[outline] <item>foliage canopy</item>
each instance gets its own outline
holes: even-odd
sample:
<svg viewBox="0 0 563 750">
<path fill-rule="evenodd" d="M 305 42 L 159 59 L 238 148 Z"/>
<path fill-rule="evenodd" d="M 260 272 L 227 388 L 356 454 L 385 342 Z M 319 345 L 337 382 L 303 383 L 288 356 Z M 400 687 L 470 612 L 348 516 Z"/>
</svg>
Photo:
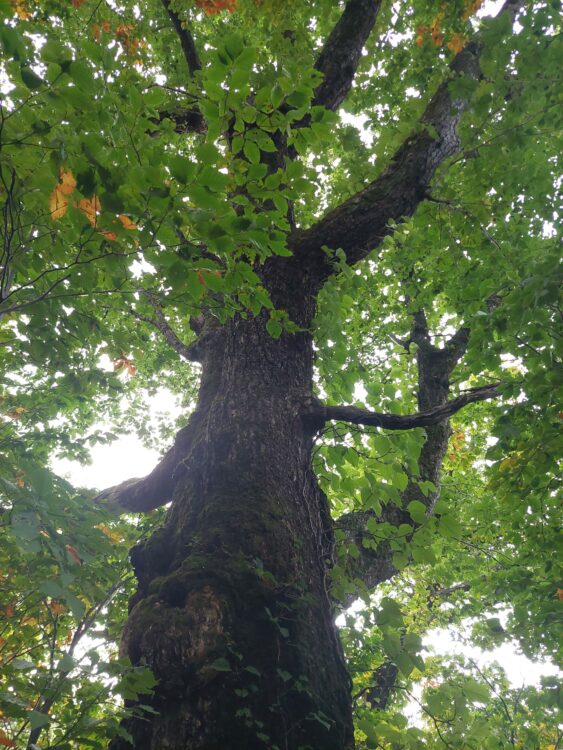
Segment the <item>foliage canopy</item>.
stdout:
<svg viewBox="0 0 563 750">
<path fill-rule="evenodd" d="M 327 262 L 338 268 L 320 292 L 314 330 L 318 391 L 327 404 L 353 404 L 399 415 L 417 411 L 416 345 L 407 343 L 414 313 L 423 308 L 437 348 L 459 327 L 471 329 L 470 345 L 455 372 L 454 391 L 499 382 L 500 397 L 456 413 L 438 502 L 431 517 L 422 502 L 409 503 L 410 526 L 372 520 L 355 544 L 339 527 L 332 585 L 336 598 L 365 600 L 338 620 L 354 688 L 358 748 L 534 748 L 559 748 L 556 681 L 546 677 L 539 686 L 513 687 L 499 664 L 482 669 L 468 659 L 423 654 L 422 639 L 431 629 L 453 626 L 471 643 L 489 649 L 508 641 L 534 661 L 557 659 L 560 583 L 557 476 L 561 350 L 557 224 L 560 177 L 560 24 L 556 2 L 531 2 L 512 29 L 511 16 L 478 14 L 480 2 L 384 2 L 361 54 L 352 89 L 335 109 L 314 102 L 324 77 L 314 62 L 343 9 L 331 0 L 168 0 L 127 3 L 84 0 L 15 0 L 1 6 L 0 194 L 2 238 L 0 292 L 0 747 L 103 748 L 125 712 L 121 700 L 151 691 L 151 672 L 116 657 L 116 646 L 132 584 L 127 549 L 161 521 L 162 513 L 116 518 L 90 502 L 95 492 L 73 487 L 48 468 L 53 456 L 88 461 L 89 448 L 133 430 L 150 446 L 162 449 L 186 419 L 197 392 L 198 368 L 181 357 L 196 335 L 189 324 L 204 310 L 220 324 L 233 317 L 266 314 L 272 338 L 294 334 L 298 326 L 266 289 L 257 269 L 271 256 L 289 257 L 288 232 L 307 227 L 378 179 L 403 142 L 425 131 L 422 115 L 456 55 L 479 34 L 481 76 L 452 75 L 448 88 L 451 100 L 467 100 L 457 152 L 441 164 L 413 217 L 391 219 L 373 254 L 352 266 L 339 246 L 326 248 Z M 319 435 L 314 464 L 335 519 L 399 502 L 410 478 L 416 475 L 425 429 L 396 432 L 336 423 Z M 390 543 L 397 574 L 373 593 L 354 574 L 354 559 Z M 177 425 L 146 421 L 150 400 L 162 387 L 175 393 L 183 410 Z M 275 162 L 282 137 L 293 158 Z M 199 55 L 189 47 L 193 31 Z"/>
</svg>

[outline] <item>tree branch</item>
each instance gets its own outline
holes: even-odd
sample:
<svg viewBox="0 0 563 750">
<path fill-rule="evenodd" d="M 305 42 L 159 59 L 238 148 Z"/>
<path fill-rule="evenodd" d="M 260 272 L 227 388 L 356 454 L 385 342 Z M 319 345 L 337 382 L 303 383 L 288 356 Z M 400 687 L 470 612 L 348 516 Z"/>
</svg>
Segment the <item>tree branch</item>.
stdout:
<svg viewBox="0 0 563 750">
<path fill-rule="evenodd" d="M 162 3 L 167 12 L 173 26 L 179 38 L 184 56 L 191 76 L 193 77 L 196 71 L 200 70 L 202 67 L 195 45 L 193 38 L 190 32 L 183 24 L 177 13 L 172 9 L 170 0 L 162 0 Z"/>
<path fill-rule="evenodd" d="M 177 134 L 184 134 L 193 132 L 200 133 L 205 133 L 207 125 L 201 111 L 194 105 L 191 109 L 183 108 L 179 110 L 163 110 L 159 112 L 158 116 L 150 120 L 156 124 L 159 124 L 166 119 L 170 119 L 174 124 L 174 129 Z M 151 134 L 158 134 L 158 131 L 151 131 Z"/>
<path fill-rule="evenodd" d="M 187 64 L 192 79 L 197 71 L 201 70 L 202 66 L 193 37 L 171 5 L 170 0 L 161 0 L 180 42 L 184 58 Z M 160 111 L 158 118 L 153 119 L 157 124 L 168 118 L 174 123 L 176 132 L 182 134 L 191 132 L 204 133 L 207 127 L 205 119 L 197 106 L 193 105 L 194 107 Z"/>
<path fill-rule="evenodd" d="M 320 405 L 312 407 L 311 416 L 327 421 L 331 420 L 342 421 L 369 426 L 373 426 L 393 430 L 405 430 L 433 425 L 447 419 L 468 404 L 493 398 L 499 396 L 498 383 L 469 389 L 458 396 L 442 405 L 426 411 L 409 415 L 397 415 L 366 410 L 351 406 L 330 406 Z"/>
<path fill-rule="evenodd" d="M 189 443 L 192 430 L 189 424 L 177 433 L 174 444 L 167 452 L 159 463 L 147 477 L 141 479 L 133 478 L 100 492 L 92 502 L 102 505 L 112 512 L 119 514 L 130 512 L 147 512 L 163 505 L 171 501 L 178 477 L 181 459 L 186 455 L 186 447 Z"/>
<path fill-rule="evenodd" d="M 334 111 L 345 98 L 351 87 L 361 56 L 362 49 L 375 23 L 381 4 L 381 0 L 349 0 L 339 20 L 328 37 L 315 65 L 316 69 L 324 74 L 324 79 L 317 89 L 313 101 L 313 105 L 320 105 Z"/>
<path fill-rule="evenodd" d="M 325 407 L 329 418 L 343 419 L 358 424 L 370 424 L 390 429 L 407 429 L 418 426 L 426 426 L 426 439 L 418 460 L 419 477 L 410 477 L 399 504 L 387 503 L 377 515 L 372 511 L 357 511 L 345 514 L 337 520 L 337 526 L 345 535 L 344 544 L 354 544 L 359 553 L 359 557 L 346 559 L 347 576 L 352 580 L 351 589 L 343 595 L 336 604 L 342 607 L 350 606 L 363 588 L 370 590 L 397 574 L 390 541 L 384 541 L 375 548 L 364 546 L 363 540 L 372 538 L 367 528 L 369 519 L 374 519 L 379 523 L 387 523 L 396 528 L 403 524 L 410 526 L 414 531 L 419 524 L 415 523 L 406 509 L 410 501 L 417 500 L 425 505 L 428 517 L 432 514 L 440 493 L 441 466 L 446 453 L 451 432 L 448 417 L 469 403 L 495 397 L 498 393 L 498 383 L 469 390 L 452 400 L 448 400 L 450 385 L 449 376 L 466 349 L 469 338 L 469 330 L 461 327 L 447 342 L 443 350 L 433 346 L 424 310 L 414 314 L 410 340 L 417 343 L 418 395 L 419 414 L 407 416 L 379 414 L 351 407 Z M 420 482 L 431 482 L 434 488 L 425 495 L 420 488 Z"/>
<path fill-rule="evenodd" d="M 138 320 L 148 323 L 157 329 L 163 336 L 171 347 L 184 359 L 189 360 L 192 358 L 190 354 L 190 347 L 182 342 L 174 331 L 170 326 L 163 313 L 160 307 L 149 293 L 145 293 L 145 295 L 155 311 L 156 319 L 151 318 L 143 315 L 130 308 L 131 314 Z"/>
<path fill-rule="evenodd" d="M 460 120 L 470 101 L 469 95 L 453 99 L 449 90 L 450 81 L 461 75 L 477 80 L 481 77 L 479 61 L 482 46 L 478 37 L 456 55 L 450 66 L 450 73 L 439 87 L 422 116 L 418 127 L 399 149 L 386 169 L 377 179 L 344 203 L 328 212 L 319 222 L 308 229 L 295 232 L 290 244 L 295 255 L 320 261 L 320 276 L 327 276 L 334 271 L 321 248 L 344 249 L 349 264 L 356 263 L 370 253 L 392 230 L 390 223 L 412 215 L 421 201 L 425 200 L 432 177 L 441 164 L 458 151 L 460 143 L 457 131 Z M 501 12 L 509 12 L 513 20 L 524 4 L 524 0 L 507 0 Z"/>
</svg>

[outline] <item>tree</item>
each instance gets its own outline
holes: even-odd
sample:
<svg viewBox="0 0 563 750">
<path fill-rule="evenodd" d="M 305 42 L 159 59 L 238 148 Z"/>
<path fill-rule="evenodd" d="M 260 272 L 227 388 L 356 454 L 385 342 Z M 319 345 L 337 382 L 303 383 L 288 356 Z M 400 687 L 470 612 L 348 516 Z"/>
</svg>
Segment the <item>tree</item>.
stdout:
<svg viewBox="0 0 563 750">
<path fill-rule="evenodd" d="M 474 617 L 473 638 L 487 646 L 512 637 L 534 659 L 556 653 L 556 535 L 558 304 L 556 221 L 559 30 L 555 4 L 506 0 L 496 16 L 476 17 L 480 3 L 293 2 L 233 0 L 125 4 L 16 0 L 3 10 L 4 96 L 0 117 L 3 240 L 0 303 L 3 366 L 2 511 L 7 571 L 3 586 L 5 667 L 2 745 L 35 748 L 103 747 L 181 750 L 397 748 L 558 747 L 552 682 L 511 697 L 503 673 L 461 663 L 434 663 L 421 657 L 422 637 L 429 628 Z M 146 424 L 146 403 L 161 385 L 180 395 L 184 410 L 174 442 L 153 472 L 97 494 L 74 490 L 47 467 L 53 453 L 86 459 L 89 445 L 131 428 L 159 446 L 171 436 Z M 131 559 L 136 581 L 117 659 L 83 644 L 85 635 L 113 641 L 130 585 L 124 555 L 132 542 Z M 410 725 L 402 712 L 410 695 L 419 700 L 427 726 Z M 367 607 L 336 628 L 335 617 L 360 597 Z M 142 522 L 115 518 L 115 512 L 149 514 Z M 126 706 L 111 707 L 116 690 Z"/>
</svg>

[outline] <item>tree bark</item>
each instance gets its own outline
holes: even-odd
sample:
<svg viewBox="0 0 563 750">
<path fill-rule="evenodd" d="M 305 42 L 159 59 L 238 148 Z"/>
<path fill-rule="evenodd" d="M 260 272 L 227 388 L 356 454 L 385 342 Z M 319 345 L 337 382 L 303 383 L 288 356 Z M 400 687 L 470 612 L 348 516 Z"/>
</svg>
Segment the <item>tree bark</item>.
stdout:
<svg viewBox="0 0 563 750">
<path fill-rule="evenodd" d="M 154 696 L 142 699 L 159 713 L 149 721 L 131 720 L 126 726 L 137 748 L 149 750 L 200 750 L 274 748 L 289 750 L 305 747 L 342 750 L 353 746 L 350 688 L 325 579 L 333 549 L 332 526 L 326 500 L 311 469 L 311 452 L 315 427 L 302 414 L 312 395 L 313 348 L 310 333 L 284 334 L 276 341 L 266 332 L 264 315 L 250 319 L 234 318 L 207 338 L 202 357 L 203 370 L 199 402 L 187 428 L 191 434 L 178 468 L 172 505 L 165 526 L 147 541 L 132 550 L 132 560 L 139 583 L 124 633 L 123 650 L 134 664 L 147 663 L 159 681 Z M 276 290 L 292 302 L 292 316 L 306 329 L 314 311 L 309 294 L 283 283 L 278 263 Z M 114 740 L 112 750 L 130 748 L 125 739 Z"/>
</svg>

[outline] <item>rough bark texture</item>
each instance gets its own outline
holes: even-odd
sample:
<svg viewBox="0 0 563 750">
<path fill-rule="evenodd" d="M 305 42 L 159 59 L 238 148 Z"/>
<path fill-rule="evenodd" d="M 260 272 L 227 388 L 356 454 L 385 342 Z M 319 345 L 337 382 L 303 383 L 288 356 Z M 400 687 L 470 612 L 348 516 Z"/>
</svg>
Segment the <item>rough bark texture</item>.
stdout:
<svg viewBox="0 0 563 750">
<path fill-rule="evenodd" d="M 303 405 L 311 396 L 313 356 L 311 337 L 305 333 L 273 340 L 266 331 L 264 317 L 246 320 L 236 318 L 209 336 L 204 350 L 200 399 L 187 428 L 191 436 L 176 476 L 174 498 L 165 527 L 131 553 L 139 584 L 124 635 L 123 648 L 135 664 L 146 662 L 160 682 L 150 703 L 161 714 L 149 722 L 135 721 L 128 728 L 135 740 L 135 747 L 149 750 L 198 750 L 311 747 L 339 750 L 353 746 L 349 683 L 335 627 L 325 578 L 334 543 L 326 500 L 311 470 L 312 426 L 302 418 Z M 276 281 L 278 293 L 295 302 L 291 313 L 303 325 L 309 323 L 314 310 L 305 291 L 283 283 L 278 263 Z M 126 750 L 127 742 L 114 741 L 112 750 Z"/>
</svg>

